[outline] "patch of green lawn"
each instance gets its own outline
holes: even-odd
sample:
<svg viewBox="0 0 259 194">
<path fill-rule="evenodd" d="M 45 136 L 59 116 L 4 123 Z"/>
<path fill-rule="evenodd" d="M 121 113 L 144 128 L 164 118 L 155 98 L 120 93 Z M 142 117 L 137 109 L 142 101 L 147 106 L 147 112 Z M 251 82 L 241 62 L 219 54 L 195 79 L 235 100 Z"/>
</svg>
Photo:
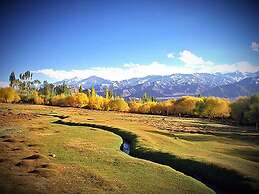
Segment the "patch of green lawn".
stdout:
<svg viewBox="0 0 259 194">
<path fill-rule="evenodd" d="M 97 177 L 95 181 L 89 181 L 82 187 L 82 181 L 77 181 L 76 185 L 81 191 L 112 192 L 119 192 L 126 191 L 130 193 L 140 192 L 145 193 L 185 193 L 209 192 L 208 188 L 199 182 L 172 169 L 175 169 L 223 190 L 230 193 L 255 193 L 259 190 L 258 157 L 259 145 L 257 132 L 238 127 L 231 126 L 197 118 L 182 118 L 111 112 L 94 111 L 82 109 L 23 105 L 7 105 L 15 110 L 34 114 L 43 113 L 41 125 L 52 122 L 49 126 L 50 135 L 40 137 L 39 141 L 43 142 L 45 152 L 53 152 L 58 156 L 52 161 L 75 168 L 81 172 L 89 171 L 91 177 Z M 110 132 L 117 134 L 126 139 L 132 141 L 134 149 L 132 155 L 168 166 L 160 165 L 128 156 L 119 150 L 122 139 Z M 61 116 L 69 116 L 58 123 L 52 123 L 60 119 L 50 116 L 54 114 Z M 94 186 L 98 184 L 98 176 L 103 182 L 104 190 Z M 79 173 L 68 171 L 69 176 L 74 176 Z M 108 185 L 115 185 L 112 190 Z M 56 130 L 60 131 L 57 133 L 51 133 Z"/>
<path fill-rule="evenodd" d="M 52 128 L 61 128 L 62 132 L 51 136 L 45 137 L 41 141 L 44 145 L 48 145 L 48 151 L 56 154 L 58 163 L 80 166 L 80 167 L 94 170 L 94 173 L 108 181 L 112 182 L 116 179 L 118 184 L 124 191 L 114 189 L 114 192 L 145 193 L 187 193 L 191 192 L 196 193 L 208 193 L 213 192 L 202 184 L 195 180 L 165 166 L 163 166 L 146 161 L 133 158 L 121 152 L 119 148 L 122 142 L 122 139 L 116 135 L 105 131 L 88 127 L 78 126 L 63 126 L 52 124 Z M 84 190 L 85 185 L 78 185 L 79 190 Z"/>
<path fill-rule="evenodd" d="M 119 136 L 107 131 L 97 128 L 82 126 L 72 126 L 62 125 L 54 123 L 58 118 L 51 116 L 54 111 L 60 115 L 67 115 L 71 117 L 74 114 L 74 109 L 65 109 L 53 107 L 21 105 L 8 105 L 7 107 L 15 110 L 17 114 L 23 112 L 24 114 L 33 113 L 34 117 L 29 120 L 20 121 L 12 124 L 19 126 L 19 135 L 13 130 L 11 135 L 15 136 L 17 143 L 13 147 L 24 145 L 25 150 L 17 151 L 20 154 L 13 155 L 10 159 L 10 165 L 13 165 L 14 170 L 10 171 L 2 165 L 0 175 L 7 178 L 4 179 L 0 188 L 4 188 L 15 193 L 47 193 L 47 191 L 53 193 L 156 193 L 215 193 L 209 188 L 200 182 L 169 167 L 144 160 L 132 157 L 120 151 L 120 147 L 122 140 Z M 30 163 L 28 164 L 30 169 L 26 170 L 27 167 L 15 167 L 15 164 L 22 158 L 29 156 L 32 153 L 40 154 L 42 159 L 36 161 L 35 165 Z M 50 166 L 45 171 L 53 173 L 46 177 L 42 177 L 44 171 L 39 166 L 46 163 Z M 30 144 L 38 145 L 35 148 L 26 146 Z M 25 138 L 25 142 L 21 143 L 20 139 Z M 36 115 L 42 113 L 47 115 Z M 55 154 L 55 157 L 48 156 Z M 39 174 L 33 175 L 34 172 Z M 75 109 L 76 112 L 80 109 Z M 8 110 L 4 108 L 4 111 Z"/>
</svg>

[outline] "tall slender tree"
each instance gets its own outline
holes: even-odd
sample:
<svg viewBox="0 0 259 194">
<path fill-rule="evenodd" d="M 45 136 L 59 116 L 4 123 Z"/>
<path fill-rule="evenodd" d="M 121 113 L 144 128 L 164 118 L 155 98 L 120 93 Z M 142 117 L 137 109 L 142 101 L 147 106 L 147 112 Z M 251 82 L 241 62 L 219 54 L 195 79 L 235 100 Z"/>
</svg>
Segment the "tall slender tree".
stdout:
<svg viewBox="0 0 259 194">
<path fill-rule="evenodd" d="M 83 91 L 82 85 L 80 85 L 79 89 L 79 93 L 82 93 Z"/>
<path fill-rule="evenodd" d="M 14 72 L 11 72 L 10 77 L 9 75 L 9 79 L 10 85 L 9 83 L 10 87 L 14 87 L 14 85 L 16 81 L 16 77 Z"/>
<path fill-rule="evenodd" d="M 96 92 L 94 86 L 95 85 L 92 85 L 91 92 L 91 97 L 96 97 Z"/>
</svg>

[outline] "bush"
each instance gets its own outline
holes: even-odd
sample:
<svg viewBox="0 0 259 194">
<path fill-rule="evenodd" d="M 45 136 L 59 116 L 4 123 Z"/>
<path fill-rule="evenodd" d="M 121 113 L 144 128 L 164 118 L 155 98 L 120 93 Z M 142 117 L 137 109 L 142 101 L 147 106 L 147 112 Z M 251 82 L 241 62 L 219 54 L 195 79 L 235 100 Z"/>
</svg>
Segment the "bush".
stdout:
<svg viewBox="0 0 259 194">
<path fill-rule="evenodd" d="M 209 97 L 205 99 L 204 103 L 204 107 L 201 113 L 202 115 L 210 118 L 228 117 L 230 116 L 230 111 L 231 111 L 230 107 L 230 103 L 227 99 L 214 97 Z"/>
<path fill-rule="evenodd" d="M 18 102 L 20 101 L 20 97 L 14 89 L 10 87 L 5 87 L 7 88 L 0 88 L 0 102 L 5 102 L 9 103 Z"/>
<path fill-rule="evenodd" d="M 41 96 L 38 96 L 34 97 L 33 101 L 34 99 L 34 104 L 44 104 L 45 101 L 44 98 L 40 97 Z"/>
<path fill-rule="evenodd" d="M 156 102 L 147 102 L 143 104 L 139 107 L 138 112 L 138 113 L 147 114 L 151 113 L 152 108 L 156 105 Z"/>
<path fill-rule="evenodd" d="M 177 100 L 176 100 L 175 104 L 174 111 L 176 114 L 191 115 L 193 115 L 195 114 L 196 104 L 201 101 L 201 99 L 196 97 L 189 96 L 185 96 L 181 98 Z"/>
<path fill-rule="evenodd" d="M 79 107 L 83 107 L 87 105 L 89 101 L 89 100 L 86 94 L 84 93 L 76 93 L 71 96 L 67 96 L 65 99 L 65 104 L 66 106 Z"/>
<path fill-rule="evenodd" d="M 154 114 L 169 115 L 173 114 L 175 101 L 173 100 L 165 100 L 167 101 L 163 101 L 158 103 L 153 106 L 151 106 L 151 113 Z"/>
<path fill-rule="evenodd" d="M 102 106 L 102 110 L 109 111 L 110 109 L 109 105 L 110 99 L 108 98 L 103 98 Z"/>
<path fill-rule="evenodd" d="M 249 97 L 240 97 L 237 99 L 232 103 L 231 102 L 230 108 L 231 106 L 231 118 L 232 118 L 238 122 L 240 124 L 247 124 L 248 122 L 247 118 L 246 118 L 244 113 L 248 111 L 249 109 L 249 99 L 250 101 Z"/>
<path fill-rule="evenodd" d="M 65 106 L 66 105 L 65 100 L 66 96 L 63 94 L 58 95 L 54 96 L 51 100 L 51 104 L 57 106 Z"/>
<path fill-rule="evenodd" d="M 117 97 L 119 98 L 117 98 L 110 100 L 109 104 L 108 105 L 110 110 L 119 111 L 125 112 L 129 111 L 129 107 L 127 103 L 125 102 L 123 98 Z"/>
<path fill-rule="evenodd" d="M 98 96 L 90 96 L 89 98 L 89 102 L 87 106 L 87 108 L 97 110 L 102 110 L 103 108 L 103 99 L 105 98 Z"/>
<path fill-rule="evenodd" d="M 159 103 L 157 103 L 150 107 L 150 113 L 152 114 L 161 115 L 163 111 L 161 110 L 163 109 L 162 104 L 160 101 Z M 143 108 L 142 106 L 142 112 L 143 110 L 144 106 Z M 146 106 L 145 108 L 147 108 Z"/>
<path fill-rule="evenodd" d="M 137 113 L 139 109 L 139 107 L 143 104 L 141 102 L 133 100 L 134 101 L 130 101 L 128 105 L 129 107 L 129 111 L 133 113 Z"/>
<path fill-rule="evenodd" d="M 259 94 L 257 94 L 250 97 L 250 102 L 249 109 L 245 114 L 246 119 L 249 121 L 249 124 L 256 124 L 256 129 L 258 129 L 259 125 L 258 127 L 259 119 Z"/>
<path fill-rule="evenodd" d="M 43 98 L 40 96 L 39 95 L 37 91 L 33 91 L 28 97 L 27 95 L 27 102 L 37 104 L 44 104 L 44 98 Z"/>
</svg>

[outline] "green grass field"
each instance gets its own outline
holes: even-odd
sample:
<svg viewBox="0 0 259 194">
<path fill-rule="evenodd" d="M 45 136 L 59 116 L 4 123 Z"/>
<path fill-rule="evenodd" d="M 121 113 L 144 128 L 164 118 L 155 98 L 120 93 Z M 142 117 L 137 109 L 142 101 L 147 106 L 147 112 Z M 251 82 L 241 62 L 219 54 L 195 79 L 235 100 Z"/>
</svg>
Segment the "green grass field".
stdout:
<svg viewBox="0 0 259 194">
<path fill-rule="evenodd" d="M 182 118 L 112 112 L 92 111 L 84 109 L 52 107 L 48 106 L 28 105 L 0 104 L 0 111 L 0 165 L 0 187 L 3 193 L 213 193 L 213 189 L 219 193 L 256 193 L 259 189 L 259 134 L 252 129 L 241 128 L 213 122 L 208 120 L 192 118 Z M 131 157 L 120 150 L 122 138 L 131 143 Z"/>
</svg>

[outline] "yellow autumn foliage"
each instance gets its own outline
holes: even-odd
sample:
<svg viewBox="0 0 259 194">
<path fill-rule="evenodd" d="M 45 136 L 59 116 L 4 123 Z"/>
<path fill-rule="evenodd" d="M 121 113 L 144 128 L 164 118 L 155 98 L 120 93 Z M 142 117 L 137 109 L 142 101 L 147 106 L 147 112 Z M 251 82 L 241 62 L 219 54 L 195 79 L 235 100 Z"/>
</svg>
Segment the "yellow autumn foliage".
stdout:
<svg viewBox="0 0 259 194">
<path fill-rule="evenodd" d="M 0 102 L 11 103 L 15 102 L 19 102 L 20 101 L 20 97 L 14 89 L 10 87 L 5 87 L 7 88 L 0 88 Z"/>
<path fill-rule="evenodd" d="M 134 100 L 133 100 L 128 103 L 129 109 L 130 112 L 134 113 L 138 113 L 139 107 L 143 104 L 141 102 Z"/>
<path fill-rule="evenodd" d="M 204 104 L 204 108 L 201 114 L 204 116 L 212 118 L 221 117 L 229 117 L 230 115 L 230 111 L 231 111 L 230 107 L 230 103 L 227 99 L 214 97 L 209 97 L 205 99 Z"/>
<path fill-rule="evenodd" d="M 179 98 L 181 99 L 176 100 L 174 108 L 174 112 L 177 114 L 190 115 L 194 115 L 195 107 L 196 109 L 196 105 L 200 100 L 201 102 L 201 99 L 197 97 L 188 96 L 184 96 L 184 97 Z"/>
<path fill-rule="evenodd" d="M 129 111 L 129 107 L 127 103 L 125 102 L 123 98 L 118 97 L 114 99 L 111 99 L 108 105 L 110 110 L 119 111 L 125 112 Z"/>
</svg>

